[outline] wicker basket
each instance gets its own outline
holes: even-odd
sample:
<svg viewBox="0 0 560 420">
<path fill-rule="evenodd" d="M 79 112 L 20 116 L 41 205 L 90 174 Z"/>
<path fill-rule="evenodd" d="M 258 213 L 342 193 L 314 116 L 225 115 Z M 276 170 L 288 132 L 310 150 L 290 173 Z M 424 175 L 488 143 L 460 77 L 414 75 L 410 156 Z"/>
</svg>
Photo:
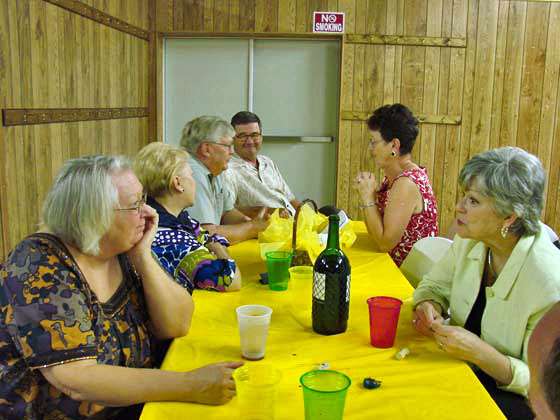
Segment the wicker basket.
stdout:
<svg viewBox="0 0 560 420">
<path fill-rule="evenodd" d="M 313 266 L 312 262 L 307 251 L 305 250 L 296 250 L 297 236 L 297 229 L 298 217 L 301 209 L 304 205 L 309 204 L 311 205 L 316 213 L 318 209 L 316 202 L 311 199 L 305 199 L 297 210 L 294 217 L 293 229 L 292 242 L 292 252 L 293 254 L 292 259 L 291 266 Z"/>
</svg>

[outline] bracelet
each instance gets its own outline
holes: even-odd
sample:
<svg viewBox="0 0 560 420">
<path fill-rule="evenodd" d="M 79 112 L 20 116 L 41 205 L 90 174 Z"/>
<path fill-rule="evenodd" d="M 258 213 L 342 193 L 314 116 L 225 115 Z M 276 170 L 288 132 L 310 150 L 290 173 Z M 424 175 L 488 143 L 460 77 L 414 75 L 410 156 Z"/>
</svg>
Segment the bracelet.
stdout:
<svg viewBox="0 0 560 420">
<path fill-rule="evenodd" d="M 358 207 L 363 209 L 366 208 L 372 207 L 376 205 L 376 203 L 374 202 L 370 202 L 365 204 L 360 204 Z"/>
</svg>

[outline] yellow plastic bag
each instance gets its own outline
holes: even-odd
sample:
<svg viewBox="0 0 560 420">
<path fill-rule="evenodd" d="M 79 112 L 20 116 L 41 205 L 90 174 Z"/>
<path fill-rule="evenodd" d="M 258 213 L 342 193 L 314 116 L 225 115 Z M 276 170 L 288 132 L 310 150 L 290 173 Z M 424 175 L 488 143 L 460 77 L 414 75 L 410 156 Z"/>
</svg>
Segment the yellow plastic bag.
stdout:
<svg viewBox="0 0 560 420">
<path fill-rule="evenodd" d="M 296 249 L 307 251 L 312 262 L 314 262 L 318 256 L 323 250 L 326 244 L 321 242 L 319 234 L 322 231 L 328 226 L 328 218 L 320 213 L 316 213 L 311 207 L 304 205 L 299 212 L 297 228 L 296 245 Z M 271 216 L 269 225 L 266 230 L 260 233 L 258 238 L 260 247 L 261 258 L 266 259 L 265 254 L 271 251 L 281 250 L 288 251 L 292 249 L 293 218 L 281 218 L 277 209 Z M 340 247 L 347 248 L 351 247 L 356 239 L 356 235 L 353 230 L 349 222 L 340 231 Z"/>
<path fill-rule="evenodd" d="M 266 253 L 279 250 L 284 251 L 291 251 L 291 246 L 293 223 L 293 218 L 284 218 L 280 217 L 278 209 L 274 211 L 269 220 L 269 225 L 264 231 L 259 233 L 258 238 L 260 249 L 261 258 L 266 261 Z"/>
</svg>

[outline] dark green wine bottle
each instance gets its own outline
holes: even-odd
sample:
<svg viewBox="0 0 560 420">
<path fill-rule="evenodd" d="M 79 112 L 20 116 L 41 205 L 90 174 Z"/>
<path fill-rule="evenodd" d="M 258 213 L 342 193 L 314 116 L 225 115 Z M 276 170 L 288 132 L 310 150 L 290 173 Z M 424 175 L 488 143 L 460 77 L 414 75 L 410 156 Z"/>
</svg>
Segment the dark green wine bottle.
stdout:
<svg viewBox="0 0 560 420">
<path fill-rule="evenodd" d="M 329 226 L 327 246 L 318 257 L 314 265 L 313 282 L 312 323 L 314 332 L 324 335 L 334 335 L 346 331 L 349 312 L 351 271 L 348 259 L 339 246 L 339 215 L 330 215 L 329 220 Z"/>
</svg>

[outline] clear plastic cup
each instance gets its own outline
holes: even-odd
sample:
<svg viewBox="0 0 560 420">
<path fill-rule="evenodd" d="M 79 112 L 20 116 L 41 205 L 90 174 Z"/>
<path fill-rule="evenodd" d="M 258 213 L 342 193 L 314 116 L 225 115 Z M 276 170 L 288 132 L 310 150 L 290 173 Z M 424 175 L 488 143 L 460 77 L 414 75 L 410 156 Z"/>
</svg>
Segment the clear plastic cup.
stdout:
<svg viewBox="0 0 560 420">
<path fill-rule="evenodd" d="M 263 359 L 265 355 L 266 343 L 272 313 L 272 309 L 263 305 L 244 305 L 236 308 L 238 322 L 242 357 L 248 360 L 258 360 Z"/>
<path fill-rule="evenodd" d="M 313 277 L 313 266 L 294 266 L 288 269 L 291 282 L 301 282 L 312 281 Z"/>
<path fill-rule="evenodd" d="M 369 310 L 370 330 L 370 342 L 372 346 L 380 348 L 388 348 L 393 346 L 395 339 L 402 301 L 395 298 L 382 296 L 368 298 L 367 302 Z"/>
<path fill-rule="evenodd" d="M 290 276 L 289 289 L 290 298 L 288 308 L 290 313 L 301 326 L 306 329 L 311 329 L 312 325 L 312 301 L 311 297 L 312 293 L 313 275 L 313 266 L 294 266 L 289 269 Z"/>
<path fill-rule="evenodd" d="M 235 381 L 238 403 L 240 414 L 239 418 L 247 420 L 265 420 L 274 419 L 275 406 L 278 384 L 281 379 L 281 374 L 279 370 L 268 364 L 247 364 L 234 371 L 233 377 Z"/>
<path fill-rule="evenodd" d="M 332 370 L 314 370 L 303 374 L 300 378 L 300 382 L 303 387 L 305 414 L 305 420 L 314 420 L 318 419 L 325 420 L 342 420 L 343 418 L 346 394 L 351 382 L 350 378 L 346 375 L 340 372 Z"/>
<path fill-rule="evenodd" d="M 274 251 L 266 253 L 266 259 L 268 275 L 269 286 L 270 290 L 281 291 L 288 289 L 289 272 L 292 258 L 292 253 L 285 251 Z"/>
</svg>

